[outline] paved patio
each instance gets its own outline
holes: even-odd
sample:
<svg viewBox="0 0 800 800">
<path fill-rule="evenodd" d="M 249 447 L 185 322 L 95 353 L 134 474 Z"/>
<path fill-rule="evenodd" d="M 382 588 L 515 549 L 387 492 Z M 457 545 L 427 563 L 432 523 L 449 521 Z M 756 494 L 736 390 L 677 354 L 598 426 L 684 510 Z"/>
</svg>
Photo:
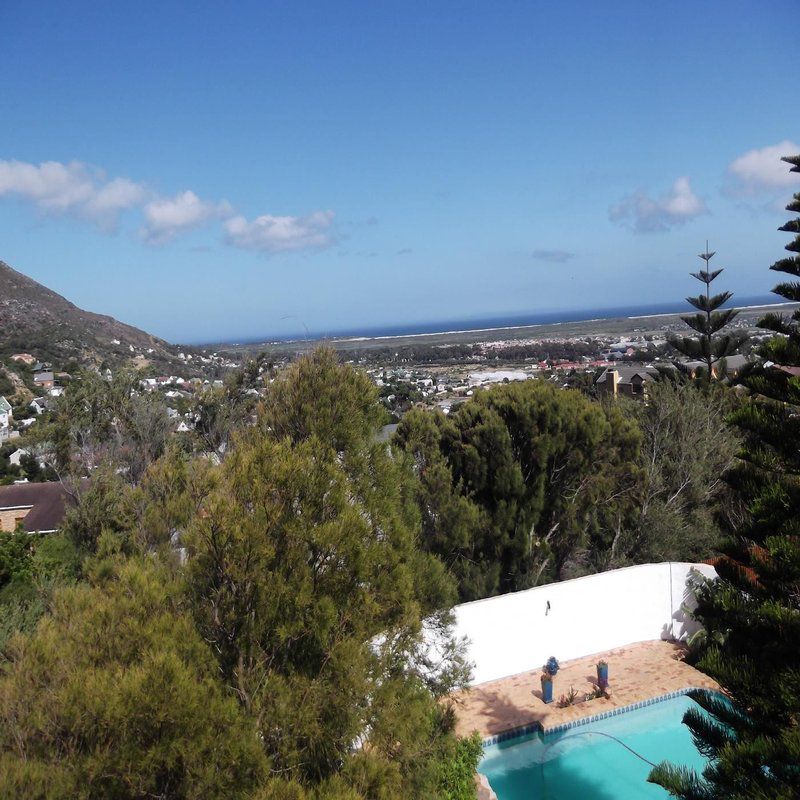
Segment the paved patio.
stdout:
<svg viewBox="0 0 800 800">
<path fill-rule="evenodd" d="M 543 702 L 540 682 L 541 668 L 475 686 L 454 696 L 457 713 L 456 732 L 463 737 L 477 730 L 483 738 L 536 722 L 546 731 L 555 726 L 649 699 L 688 687 L 718 689 L 717 683 L 682 660 L 686 649 L 680 644 L 662 641 L 648 641 L 562 663 L 553 685 L 554 702 L 548 705 Z M 582 695 L 592 690 L 592 684 L 596 682 L 596 662 L 603 657 L 609 664 L 610 699 L 599 698 L 563 708 L 557 706 L 558 698 L 572 687 Z"/>
</svg>

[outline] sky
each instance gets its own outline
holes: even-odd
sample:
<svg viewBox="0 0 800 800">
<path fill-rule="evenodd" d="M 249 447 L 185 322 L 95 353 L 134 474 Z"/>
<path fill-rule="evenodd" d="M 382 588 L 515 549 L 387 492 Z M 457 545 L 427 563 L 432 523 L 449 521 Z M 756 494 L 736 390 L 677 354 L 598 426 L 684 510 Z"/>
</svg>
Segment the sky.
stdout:
<svg viewBox="0 0 800 800">
<path fill-rule="evenodd" d="M 645 305 L 682 298 L 699 288 L 689 276 L 708 240 L 725 287 L 741 297 L 766 296 L 776 281 L 768 269 L 789 239 L 775 230 L 789 215 L 782 208 L 800 185 L 778 158 L 800 151 L 800 110 L 796 88 L 796 1 L 672 3 L 597 2 L 305 2 L 73 3 L 0 3 L 0 259 L 91 311 L 109 314 L 174 342 L 195 343 L 362 330 L 550 311 Z"/>
</svg>

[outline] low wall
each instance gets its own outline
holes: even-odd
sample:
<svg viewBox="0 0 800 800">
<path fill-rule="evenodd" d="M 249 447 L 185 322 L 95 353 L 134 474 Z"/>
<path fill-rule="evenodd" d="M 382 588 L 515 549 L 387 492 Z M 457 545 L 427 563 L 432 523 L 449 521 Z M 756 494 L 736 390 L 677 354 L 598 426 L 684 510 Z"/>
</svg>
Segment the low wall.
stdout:
<svg viewBox="0 0 800 800">
<path fill-rule="evenodd" d="M 708 577 L 716 576 L 713 568 L 703 564 L 668 562 L 629 567 L 459 605 L 454 610 L 456 621 L 455 636 L 468 638 L 468 658 L 474 663 L 473 685 L 538 668 L 553 654 L 560 660 L 568 660 L 637 642 L 658 639 L 685 639 L 698 628 L 682 609 L 695 606 L 687 581 L 693 569 Z"/>
</svg>

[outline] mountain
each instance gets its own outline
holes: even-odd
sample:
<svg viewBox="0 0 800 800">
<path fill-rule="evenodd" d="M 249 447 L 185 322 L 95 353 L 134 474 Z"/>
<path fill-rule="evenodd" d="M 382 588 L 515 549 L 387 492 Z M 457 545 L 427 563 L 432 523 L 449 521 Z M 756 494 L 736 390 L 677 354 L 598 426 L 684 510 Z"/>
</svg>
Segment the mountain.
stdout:
<svg viewBox="0 0 800 800">
<path fill-rule="evenodd" d="M 0 358 L 19 352 L 29 353 L 62 369 L 70 362 L 88 366 L 119 366 L 126 363 L 142 366 L 154 364 L 180 363 L 177 358 L 177 349 L 164 340 L 108 316 L 84 311 L 58 294 L 0 261 Z"/>
</svg>

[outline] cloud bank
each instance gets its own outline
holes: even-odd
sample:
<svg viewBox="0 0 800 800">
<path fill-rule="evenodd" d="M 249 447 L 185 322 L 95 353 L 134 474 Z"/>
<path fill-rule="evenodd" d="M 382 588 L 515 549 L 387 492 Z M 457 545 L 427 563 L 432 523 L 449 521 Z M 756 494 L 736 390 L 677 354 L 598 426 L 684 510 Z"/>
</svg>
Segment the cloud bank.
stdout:
<svg viewBox="0 0 800 800">
<path fill-rule="evenodd" d="M 703 214 L 708 213 L 708 209 L 704 201 L 693 192 L 689 177 L 683 176 L 677 179 L 670 190 L 658 198 L 652 198 L 644 192 L 638 192 L 628 196 L 609 210 L 609 217 L 612 221 L 631 225 L 636 232 L 645 233 L 665 231 L 675 226 L 683 224 Z"/>
<path fill-rule="evenodd" d="M 334 215 L 333 211 L 316 211 L 304 216 L 282 216 L 265 214 L 248 221 L 227 202 L 203 199 L 189 189 L 172 196 L 163 196 L 126 177 L 109 178 L 100 168 L 78 161 L 66 163 L 51 161 L 36 164 L 13 160 L 0 160 L 0 197 L 16 198 L 33 204 L 42 215 L 69 216 L 89 222 L 108 233 L 117 231 L 123 212 L 138 212 L 143 220 L 139 233 L 141 240 L 151 245 L 163 245 L 191 231 L 221 220 L 228 244 L 234 247 L 269 254 L 326 248 L 338 241 L 333 228 Z"/>
</svg>

